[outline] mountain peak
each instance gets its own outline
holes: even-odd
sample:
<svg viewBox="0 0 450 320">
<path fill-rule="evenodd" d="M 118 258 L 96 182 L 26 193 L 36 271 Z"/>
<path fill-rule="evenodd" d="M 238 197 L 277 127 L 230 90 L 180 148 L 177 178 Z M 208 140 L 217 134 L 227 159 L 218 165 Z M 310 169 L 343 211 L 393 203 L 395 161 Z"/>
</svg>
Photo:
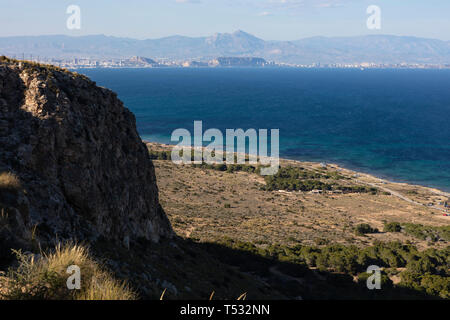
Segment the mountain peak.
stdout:
<svg viewBox="0 0 450 320">
<path fill-rule="evenodd" d="M 210 38 L 215 39 L 228 37 L 226 38 L 241 38 L 254 39 L 260 41 L 265 41 L 253 35 L 242 30 L 238 29 L 232 33 L 217 33 L 213 34 Z"/>
<path fill-rule="evenodd" d="M 256 39 L 262 41 L 264 41 L 263 40 L 251 34 L 239 29 L 231 34 L 234 36 L 243 37 L 247 38 Z"/>
<path fill-rule="evenodd" d="M 264 46 L 265 41 L 254 36 L 241 30 L 238 30 L 232 33 L 217 33 L 210 37 L 206 39 L 205 43 L 210 47 L 219 50 L 219 55 L 229 55 L 250 54 L 258 50 L 261 50 Z"/>
<path fill-rule="evenodd" d="M 237 30 L 234 32 L 233 31 L 233 35 L 247 35 L 251 36 L 250 34 L 242 30 L 239 29 Z"/>
</svg>

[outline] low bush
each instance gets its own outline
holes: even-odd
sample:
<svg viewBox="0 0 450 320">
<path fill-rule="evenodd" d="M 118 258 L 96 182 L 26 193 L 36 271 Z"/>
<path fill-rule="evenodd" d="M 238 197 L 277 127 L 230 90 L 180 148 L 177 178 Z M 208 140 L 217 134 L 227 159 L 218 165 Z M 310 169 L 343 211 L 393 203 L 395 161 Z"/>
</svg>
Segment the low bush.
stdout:
<svg viewBox="0 0 450 320">
<path fill-rule="evenodd" d="M 396 222 L 389 222 L 391 223 L 386 223 L 384 226 L 384 232 L 401 232 L 402 228 L 400 223 Z"/>
<path fill-rule="evenodd" d="M 373 228 L 368 224 L 360 224 L 355 227 L 355 231 L 357 235 L 363 235 L 372 233 L 376 233 L 380 232 L 377 230 L 379 229 Z"/>
</svg>

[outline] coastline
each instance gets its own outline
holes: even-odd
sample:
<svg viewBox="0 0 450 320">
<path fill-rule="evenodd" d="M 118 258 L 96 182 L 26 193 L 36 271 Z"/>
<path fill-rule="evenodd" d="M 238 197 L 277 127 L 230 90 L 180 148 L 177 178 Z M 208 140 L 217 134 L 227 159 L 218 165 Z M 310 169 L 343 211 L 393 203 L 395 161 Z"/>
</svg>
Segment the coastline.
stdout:
<svg viewBox="0 0 450 320">
<path fill-rule="evenodd" d="M 385 183 L 411 186 L 409 187 L 423 188 L 427 189 L 432 192 L 441 195 L 446 196 L 450 198 L 450 192 L 439 188 L 440 187 L 429 186 L 407 181 L 399 181 L 388 177 L 382 176 L 377 175 L 376 173 L 363 171 L 361 169 L 337 163 L 320 161 L 308 161 L 297 159 L 280 157 L 280 163 L 299 164 L 312 164 L 318 166 L 325 162 L 330 168 L 334 168 L 337 170 L 341 170 L 358 175 L 364 176 L 372 179 L 377 180 L 381 183 Z M 149 145 L 165 148 L 171 148 L 177 145 L 171 144 L 163 143 L 142 139 L 144 144 Z"/>
<path fill-rule="evenodd" d="M 438 210 L 443 218 L 449 218 L 445 214 L 450 214 L 450 207 L 441 206 L 440 204 L 446 201 L 450 202 L 450 193 L 440 189 L 406 182 L 398 182 L 388 179 L 379 177 L 373 174 L 345 167 L 339 164 L 309 161 L 304 161 L 296 159 L 280 158 L 280 165 L 285 165 L 307 167 L 313 169 L 319 169 L 325 164 L 328 169 L 339 172 L 352 180 L 356 183 L 377 188 L 394 196 L 412 205 L 433 210 Z M 156 151 L 167 151 L 175 146 L 175 144 L 160 143 L 142 139 L 143 143 L 148 147 Z"/>
<path fill-rule="evenodd" d="M 448 189 L 437 186 L 422 184 L 422 183 L 402 178 L 393 178 L 386 174 L 378 173 L 373 170 L 369 169 L 365 170 L 361 168 L 356 165 L 347 164 L 336 162 L 331 161 L 331 162 L 316 160 L 318 161 L 311 160 L 311 161 L 293 158 L 281 158 L 287 160 L 297 161 L 301 163 L 304 162 L 320 163 L 324 162 L 338 167 L 342 169 L 347 169 L 345 170 L 353 171 L 357 173 L 371 176 L 376 179 L 377 179 L 391 183 L 401 184 L 405 184 L 411 186 L 426 188 L 434 190 L 442 194 L 446 195 L 450 197 L 450 186 Z"/>
</svg>

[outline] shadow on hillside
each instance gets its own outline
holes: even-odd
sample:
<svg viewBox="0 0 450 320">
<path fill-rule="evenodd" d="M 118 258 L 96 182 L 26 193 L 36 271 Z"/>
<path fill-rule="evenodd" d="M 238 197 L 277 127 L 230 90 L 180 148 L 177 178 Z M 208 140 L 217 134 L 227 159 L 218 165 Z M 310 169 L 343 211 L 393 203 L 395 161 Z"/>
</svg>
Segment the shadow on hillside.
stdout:
<svg viewBox="0 0 450 320">
<path fill-rule="evenodd" d="M 394 299 L 436 299 L 436 297 L 430 296 L 414 290 L 400 287 L 396 287 L 389 283 L 383 284 L 381 290 L 370 290 L 367 288 L 366 281 L 355 282 L 352 275 L 325 271 L 313 270 L 304 265 L 289 262 L 285 262 L 261 256 L 245 251 L 230 248 L 223 245 L 210 243 L 194 243 L 190 241 L 183 240 L 193 246 L 205 251 L 223 263 L 237 267 L 240 271 L 251 274 L 262 279 L 269 284 L 271 288 L 281 293 L 289 299 L 296 299 L 300 297 L 305 300 L 330 299 L 330 300 L 363 299 L 387 300 Z M 249 298 L 251 298 L 251 293 L 248 294 Z"/>
<path fill-rule="evenodd" d="M 351 275 L 310 269 L 306 265 L 282 261 L 274 258 L 261 256 L 245 250 L 231 248 L 225 245 L 214 243 L 201 243 L 178 237 L 172 240 L 165 240 L 157 244 L 144 240 L 133 242 L 129 250 L 119 244 L 100 239 L 96 242 L 89 244 L 97 260 L 112 272 L 118 279 L 127 280 L 143 299 L 155 300 L 159 298 L 164 289 L 168 289 L 164 300 L 179 299 L 207 300 L 214 291 L 214 300 L 233 300 L 245 293 L 248 300 L 366 300 L 439 299 L 439 297 L 428 295 L 418 291 L 383 283 L 381 290 L 368 290 L 365 281 L 355 282 Z M 49 246 L 43 250 L 52 250 L 53 246 Z"/>
<path fill-rule="evenodd" d="M 201 243 L 178 237 L 171 241 L 165 241 L 157 245 L 144 241 L 135 243 L 133 248 L 122 257 L 116 256 L 119 251 L 117 247 L 113 249 L 117 259 L 127 259 L 128 264 L 151 266 L 152 270 L 153 282 L 158 276 L 159 288 L 151 294 L 142 294 L 142 282 L 130 280 L 133 286 L 141 292 L 141 297 L 145 299 L 158 299 L 161 292 L 166 286 L 163 281 L 179 289 L 177 294 L 171 294 L 169 289 L 164 299 L 195 299 L 206 300 L 214 290 L 216 299 L 235 299 L 246 291 L 248 300 L 260 300 L 269 299 L 278 300 L 289 299 L 318 300 L 360 300 L 439 299 L 439 297 L 427 295 L 421 292 L 401 287 L 396 287 L 384 282 L 381 290 L 368 290 L 366 281 L 356 282 L 351 275 L 326 271 L 312 270 L 304 265 L 290 262 L 284 262 L 268 257 L 264 257 L 244 250 L 234 249 L 224 245 L 213 243 Z M 102 252 L 110 251 L 108 243 L 108 248 L 103 247 Z M 129 259 L 130 253 L 133 258 Z M 140 273 L 143 269 L 135 272 Z"/>
</svg>

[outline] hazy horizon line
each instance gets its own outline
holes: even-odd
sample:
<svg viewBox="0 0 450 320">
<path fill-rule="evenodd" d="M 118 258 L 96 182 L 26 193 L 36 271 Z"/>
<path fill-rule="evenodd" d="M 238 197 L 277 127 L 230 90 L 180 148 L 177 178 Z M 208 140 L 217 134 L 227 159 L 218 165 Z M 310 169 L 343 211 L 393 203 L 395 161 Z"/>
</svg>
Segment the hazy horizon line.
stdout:
<svg viewBox="0 0 450 320">
<path fill-rule="evenodd" d="M 73 38 L 91 37 L 100 36 L 119 39 L 129 39 L 139 41 L 158 40 L 176 37 L 190 38 L 193 39 L 204 38 L 208 38 L 217 35 L 223 35 L 227 34 L 231 35 L 240 32 L 244 33 L 261 40 L 271 42 L 289 42 L 307 39 L 318 38 L 327 38 L 331 39 L 336 38 L 347 38 L 370 37 L 374 37 L 387 36 L 391 37 L 412 38 L 421 39 L 436 40 L 444 42 L 450 42 L 450 40 L 447 40 L 436 38 L 409 35 L 387 34 L 369 34 L 351 35 L 329 36 L 319 35 L 300 38 L 289 40 L 281 40 L 271 39 L 267 40 L 254 35 L 241 29 L 231 32 L 215 32 L 208 35 L 200 36 L 192 36 L 179 34 L 175 34 L 161 37 L 153 38 L 137 38 L 129 36 L 124 36 L 110 35 L 102 33 L 94 34 L 75 35 L 63 34 L 65 33 L 57 34 L 46 34 L 26 35 L 22 35 L 0 36 L 0 38 L 11 38 L 44 37 L 61 36 Z"/>
</svg>

